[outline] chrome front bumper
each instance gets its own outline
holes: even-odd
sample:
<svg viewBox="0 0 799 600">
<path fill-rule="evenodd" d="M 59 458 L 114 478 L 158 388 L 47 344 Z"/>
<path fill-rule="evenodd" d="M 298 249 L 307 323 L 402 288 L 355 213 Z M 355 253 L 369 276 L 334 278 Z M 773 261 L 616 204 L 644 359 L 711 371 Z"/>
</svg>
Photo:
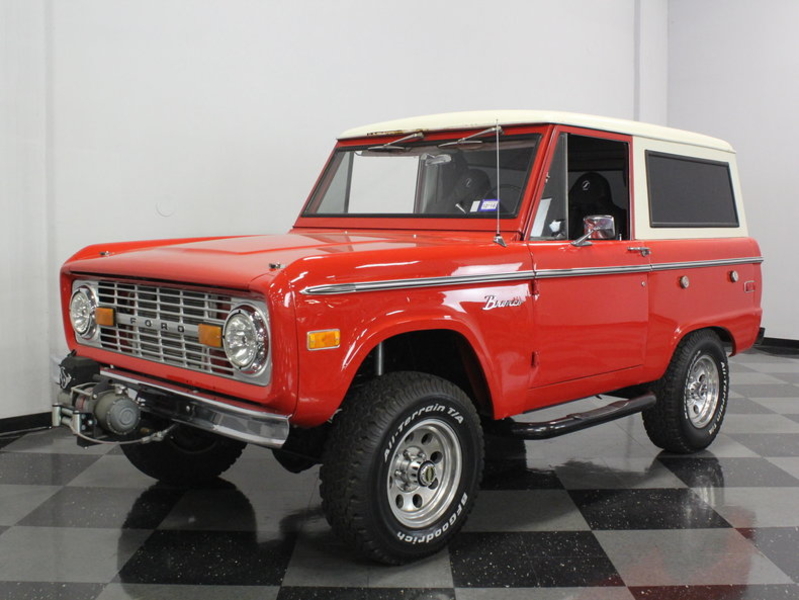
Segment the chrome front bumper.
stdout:
<svg viewBox="0 0 799 600">
<path fill-rule="evenodd" d="M 107 380 L 127 391 L 133 396 L 143 412 L 244 442 L 272 448 L 281 448 L 288 437 L 289 431 L 288 416 L 277 414 L 197 390 L 192 390 L 137 374 L 112 368 L 100 369 L 100 380 Z M 59 394 L 59 402 L 52 407 L 52 426 L 67 426 L 77 435 L 85 435 L 86 424 L 91 425 L 92 416 L 75 409 L 76 395 L 91 393 L 91 386 L 83 385 Z"/>
</svg>

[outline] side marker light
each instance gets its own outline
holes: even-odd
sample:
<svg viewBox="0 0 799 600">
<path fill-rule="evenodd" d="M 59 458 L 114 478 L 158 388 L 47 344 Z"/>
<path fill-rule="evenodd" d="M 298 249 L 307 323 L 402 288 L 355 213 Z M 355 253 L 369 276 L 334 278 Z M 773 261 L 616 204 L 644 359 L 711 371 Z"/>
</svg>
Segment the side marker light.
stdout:
<svg viewBox="0 0 799 600">
<path fill-rule="evenodd" d="M 326 330 L 309 332 L 307 335 L 307 346 L 309 350 L 318 350 L 323 349 L 336 348 L 340 346 L 341 338 L 340 330 L 336 329 Z"/>
</svg>

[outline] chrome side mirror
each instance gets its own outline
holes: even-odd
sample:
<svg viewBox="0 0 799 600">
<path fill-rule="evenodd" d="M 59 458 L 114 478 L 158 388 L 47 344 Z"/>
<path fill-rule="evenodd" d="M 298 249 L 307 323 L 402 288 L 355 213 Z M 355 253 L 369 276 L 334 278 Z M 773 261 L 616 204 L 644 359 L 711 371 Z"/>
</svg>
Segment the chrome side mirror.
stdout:
<svg viewBox="0 0 799 600">
<path fill-rule="evenodd" d="M 590 215 L 583 218 L 584 234 L 579 238 L 571 242 L 573 246 L 587 246 L 592 244 L 589 240 L 598 240 L 615 239 L 616 233 L 615 220 L 613 216 L 607 215 Z"/>
</svg>

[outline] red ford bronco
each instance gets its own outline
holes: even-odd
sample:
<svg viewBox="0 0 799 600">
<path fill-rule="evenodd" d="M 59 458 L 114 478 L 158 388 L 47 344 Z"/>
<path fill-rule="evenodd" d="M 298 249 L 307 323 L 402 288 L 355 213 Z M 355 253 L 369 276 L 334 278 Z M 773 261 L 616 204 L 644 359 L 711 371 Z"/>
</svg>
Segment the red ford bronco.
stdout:
<svg viewBox="0 0 799 600">
<path fill-rule="evenodd" d="M 707 447 L 719 432 L 730 391 L 727 355 L 748 349 L 760 334 L 761 250 L 748 235 L 733 149 L 724 141 L 683 131 L 615 119 L 541 111 L 494 111 L 427 116 L 366 126 L 342 134 L 295 224 L 288 235 L 169 240 L 96 245 L 80 251 L 63 265 L 60 283 L 70 355 L 61 364 L 61 392 L 53 411 L 53 424 L 69 426 L 81 444 L 120 443 L 130 462 L 146 474 L 172 484 L 193 484 L 216 478 L 235 462 L 246 443 L 271 448 L 281 465 L 296 472 L 320 463 L 322 506 L 332 527 L 359 551 L 381 562 L 400 563 L 438 551 L 462 528 L 481 484 L 485 430 L 521 439 L 549 438 L 639 412 L 654 445 L 685 454 Z M 523 422 L 507 418 L 598 394 L 613 397 L 605 406 L 554 420 Z"/>
</svg>

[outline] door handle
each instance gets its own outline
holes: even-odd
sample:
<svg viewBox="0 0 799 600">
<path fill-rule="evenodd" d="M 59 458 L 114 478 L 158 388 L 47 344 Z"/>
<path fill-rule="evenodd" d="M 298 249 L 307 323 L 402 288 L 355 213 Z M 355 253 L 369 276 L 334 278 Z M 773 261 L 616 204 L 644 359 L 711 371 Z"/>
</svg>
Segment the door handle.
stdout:
<svg viewBox="0 0 799 600">
<path fill-rule="evenodd" d="M 646 257 L 650 255 L 651 253 L 651 249 L 647 247 L 639 246 L 641 247 L 628 247 L 627 250 L 631 252 L 638 252 L 640 253 L 642 257 Z"/>
</svg>

